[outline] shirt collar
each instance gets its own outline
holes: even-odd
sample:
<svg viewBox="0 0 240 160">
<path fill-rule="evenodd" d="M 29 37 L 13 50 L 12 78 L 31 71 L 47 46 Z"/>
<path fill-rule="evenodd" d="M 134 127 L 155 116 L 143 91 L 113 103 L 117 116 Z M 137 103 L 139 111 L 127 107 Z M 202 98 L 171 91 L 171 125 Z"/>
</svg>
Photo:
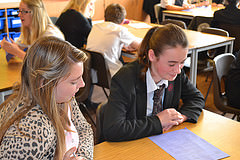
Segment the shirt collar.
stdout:
<svg viewBox="0 0 240 160">
<path fill-rule="evenodd" d="M 150 71 L 149 67 L 146 73 L 146 77 L 147 89 L 147 93 L 153 92 L 154 91 L 159 88 L 160 85 L 165 84 L 165 88 L 169 87 L 168 86 L 168 80 L 162 80 L 158 83 L 156 84 L 153 79 L 150 72 Z"/>
</svg>

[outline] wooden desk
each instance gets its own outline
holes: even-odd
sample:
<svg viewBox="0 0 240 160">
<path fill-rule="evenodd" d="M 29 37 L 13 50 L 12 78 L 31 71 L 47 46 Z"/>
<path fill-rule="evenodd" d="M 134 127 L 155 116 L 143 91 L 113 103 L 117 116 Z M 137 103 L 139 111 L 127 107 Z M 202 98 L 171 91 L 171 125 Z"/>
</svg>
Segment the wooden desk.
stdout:
<svg viewBox="0 0 240 160">
<path fill-rule="evenodd" d="M 5 56 L 6 55 L 4 50 L 2 49 L 0 49 L 0 105 L 4 100 L 4 95 L 11 93 L 11 91 L 12 87 L 15 82 L 20 82 L 20 76 L 21 72 L 22 60 L 16 58 L 12 59 L 11 59 L 9 63 L 7 63 Z"/>
<path fill-rule="evenodd" d="M 194 124 L 186 122 L 180 125 L 175 127 L 170 130 L 171 131 L 182 129 L 186 127 L 193 132 L 213 145 L 231 156 L 225 159 L 228 160 L 239 160 L 240 154 L 240 138 L 239 134 L 240 130 L 240 123 L 214 113 L 204 110 L 199 118 L 198 123 Z M 174 158 L 172 157 L 148 138 L 144 138 L 132 141 L 120 142 L 104 142 L 99 144 L 94 147 L 94 160 L 145 160 L 173 160 Z"/>
<path fill-rule="evenodd" d="M 232 53 L 233 47 L 233 43 L 235 38 L 215 35 L 205 33 L 189 30 L 184 30 L 185 34 L 186 33 L 189 43 L 189 54 L 191 54 L 191 58 L 190 75 L 190 79 L 194 86 L 195 85 L 196 87 L 197 70 L 198 52 L 204 51 L 222 46 L 229 46 L 229 52 Z M 141 28 L 137 29 L 132 27 L 128 25 L 124 25 L 127 29 L 137 37 L 142 38 L 143 38 L 149 29 L 150 28 Z M 155 26 L 159 24 L 157 24 L 150 24 L 148 25 Z M 137 22 L 132 22 L 135 23 Z"/>
<path fill-rule="evenodd" d="M 192 9 L 179 11 L 165 10 L 162 12 L 163 20 L 165 20 L 167 15 L 167 17 L 175 17 L 187 19 L 194 19 L 192 18 L 196 16 L 207 17 L 213 17 L 213 15 L 215 11 L 224 8 L 222 7 L 215 7 L 207 6 L 209 7 L 204 7 L 194 8 Z"/>
</svg>

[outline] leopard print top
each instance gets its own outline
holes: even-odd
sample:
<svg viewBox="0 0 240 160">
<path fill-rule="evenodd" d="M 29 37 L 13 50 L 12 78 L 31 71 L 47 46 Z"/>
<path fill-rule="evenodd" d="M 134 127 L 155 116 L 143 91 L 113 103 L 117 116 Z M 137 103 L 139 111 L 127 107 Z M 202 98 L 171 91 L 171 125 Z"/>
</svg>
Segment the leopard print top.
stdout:
<svg viewBox="0 0 240 160">
<path fill-rule="evenodd" d="M 45 113 L 44 114 L 39 104 L 30 110 L 26 115 L 26 116 L 21 119 L 19 123 L 19 128 L 22 132 L 21 134 L 17 128 L 17 124 L 12 124 L 6 132 L 2 140 L 0 147 L 0 160 L 25 159 L 30 160 L 34 159 L 41 160 L 53 160 L 54 158 L 56 148 L 57 138 L 55 129 L 52 123 Z M 72 117 L 72 121 L 76 128 L 79 135 L 79 146 L 77 151 L 77 155 L 85 158 L 86 159 L 93 159 L 93 144 L 94 146 L 93 137 L 93 132 L 91 127 L 82 114 L 77 103 L 75 99 L 71 102 L 73 115 Z M 0 120 L 3 114 L 0 110 Z M 7 104 L 11 106 L 11 103 Z"/>
</svg>

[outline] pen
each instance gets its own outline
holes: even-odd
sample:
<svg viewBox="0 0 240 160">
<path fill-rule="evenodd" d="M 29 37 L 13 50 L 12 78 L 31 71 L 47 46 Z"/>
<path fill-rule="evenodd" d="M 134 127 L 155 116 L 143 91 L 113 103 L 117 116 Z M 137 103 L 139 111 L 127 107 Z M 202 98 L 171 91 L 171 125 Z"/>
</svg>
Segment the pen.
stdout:
<svg viewBox="0 0 240 160">
<path fill-rule="evenodd" d="M 73 156 L 76 157 L 76 155 L 77 154 L 73 153 Z"/>
</svg>

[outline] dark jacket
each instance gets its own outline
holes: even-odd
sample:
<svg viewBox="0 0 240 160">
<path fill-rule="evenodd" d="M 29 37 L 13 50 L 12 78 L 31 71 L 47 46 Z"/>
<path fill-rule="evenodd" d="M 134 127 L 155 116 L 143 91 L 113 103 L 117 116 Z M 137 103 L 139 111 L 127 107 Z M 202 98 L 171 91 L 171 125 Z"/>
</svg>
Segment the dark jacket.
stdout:
<svg viewBox="0 0 240 160">
<path fill-rule="evenodd" d="M 218 25 L 223 23 L 227 24 L 240 25 L 240 9 L 237 8 L 236 5 L 234 5 L 230 4 L 232 5 L 227 5 L 225 9 L 222 9 L 214 12 L 214 16 L 212 21 L 211 26 L 214 27 L 218 28 L 220 26 Z"/>
<path fill-rule="evenodd" d="M 61 14 L 56 23 L 56 24 L 63 33 L 65 37 L 65 40 L 69 42 L 73 45 L 78 48 L 82 48 L 85 43 L 86 45 L 87 39 L 92 27 L 91 19 L 88 19 L 84 17 L 81 13 L 75 10 L 71 9 L 70 9 L 65 12 Z"/>
<path fill-rule="evenodd" d="M 162 127 L 159 118 L 156 116 L 146 116 L 147 100 L 147 92 L 146 85 L 145 81 L 140 78 L 140 72 L 143 66 L 136 61 L 126 65 L 112 78 L 111 85 L 110 95 L 105 110 L 104 114 L 103 133 L 105 139 L 109 141 L 122 141 L 136 139 L 162 133 Z M 183 71 L 174 81 L 169 82 L 168 88 L 165 90 L 164 105 L 163 104 L 164 109 L 169 108 L 175 108 L 180 112 L 188 117 L 190 122 L 196 123 L 199 116 L 204 106 L 204 100 L 202 94 L 191 83 Z M 182 99 L 184 104 L 180 109 L 179 107 L 179 100 Z"/>
</svg>

